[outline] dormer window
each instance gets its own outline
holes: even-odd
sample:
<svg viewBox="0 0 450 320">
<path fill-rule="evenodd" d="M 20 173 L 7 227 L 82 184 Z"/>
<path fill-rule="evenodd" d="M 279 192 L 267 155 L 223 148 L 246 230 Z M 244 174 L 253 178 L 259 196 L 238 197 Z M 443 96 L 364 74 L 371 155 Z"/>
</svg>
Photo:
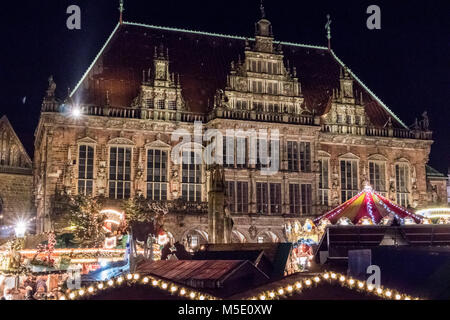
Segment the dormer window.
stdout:
<svg viewBox="0 0 450 320">
<path fill-rule="evenodd" d="M 169 100 L 168 103 L 168 109 L 171 110 L 176 110 L 176 101 L 174 100 Z"/>
<path fill-rule="evenodd" d="M 165 101 L 162 99 L 161 99 L 157 101 L 157 108 L 160 109 L 165 109 Z"/>
<path fill-rule="evenodd" d="M 277 63 L 275 62 L 268 62 L 268 73 L 271 74 L 278 74 L 278 72 Z"/>
<path fill-rule="evenodd" d="M 269 82 L 267 85 L 267 93 L 272 94 L 278 94 L 278 85 L 277 83 L 273 83 Z"/>
</svg>

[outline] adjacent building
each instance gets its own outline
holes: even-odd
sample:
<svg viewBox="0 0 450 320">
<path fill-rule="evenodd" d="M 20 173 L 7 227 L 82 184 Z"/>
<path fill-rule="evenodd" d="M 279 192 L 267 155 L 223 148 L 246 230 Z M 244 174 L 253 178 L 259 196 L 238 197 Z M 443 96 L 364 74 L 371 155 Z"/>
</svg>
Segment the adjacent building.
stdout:
<svg viewBox="0 0 450 320">
<path fill-rule="evenodd" d="M 6 236 L 10 234 L 12 230 L 6 227 L 10 226 L 20 219 L 27 220 L 32 219 L 35 215 L 33 199 L 33 187 L 32 162 L 10 123 L 6 116 L 0 117 L 0 236 Z"/>
</svg>

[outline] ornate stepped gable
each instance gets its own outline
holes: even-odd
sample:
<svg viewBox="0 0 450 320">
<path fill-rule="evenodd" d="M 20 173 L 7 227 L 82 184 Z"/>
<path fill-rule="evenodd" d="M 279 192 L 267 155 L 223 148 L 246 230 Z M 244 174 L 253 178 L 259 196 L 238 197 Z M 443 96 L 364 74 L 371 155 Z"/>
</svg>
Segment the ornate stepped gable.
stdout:
<svg viewBox="0 0 450 320">
<path fill-rule="evenodd" d="M 304 109 L 304 99 L 301 91 L 301 87 L 296 72 L 296 67 L 285 66 L 281 45 L 274 46 L 270 21 L 262 19 L 256 24 L 256 37 L 252 49 L 248 40 L 245 41 L 244 61 L 241 61 L 241 56 L 238 57 L 238 61 L 232 61 L 230 73 L 227 79 L 225 91 L 219 89 L 214 100 L 214 109 L 223 108 L 231 110 L 252 111 L 257 113 L 294 115 L 311 114 L 308 110 Z M 255 116 L 253 120 L 263 120 Z"/>
<path fill-rule="evenodd" d="M 142 77 L 142 85 L 139 95 L 132 104 L 132 107 L 142 108 L 170 110 L 185 110 L 185 103 L 182 96 L 179 75 L 170 72 L 169 63 L 170 65 L 168 49 L 164 50 L 162 43 L 159 48 L 155 47 L 153 62 L 153 68 L 148 68 L 148 70 L 143 70 Z"/>
<path fill-rule="evenodd" d="M 365 110 L 362 92 L 359 93 L 359 97 L 355 95 L 354 86 L 354 81 L 347 69 L 341 68 L 340 73 L 339 89 L 333 89 L 329 104 L 322 117 L 322 121 L 326 124 L 331 125 L 345 125 L 341 133 L 351 133 L 355 134 L 360 133 L 360 129 L 366 126 L 374 125 L 370 120 Z M 387 122 L 392 127 L 392 118 L 389 117 Z"/>
<path fill-rule="evenodd" d="M 4 172 L 19 173 L 21 172 L 29 174 L 31 171 L 32 163 L 30 157 L 29 157 L 6 116 L 3 116 L 0 120 L 0 172 Z"/>
<path fill-rule="evenodd" d="M 248 38 L 207 33 L 126 22 L 117 26 L 108 40 L 71 95 L 73 99 L 85 105 L 103 107 L 108 103 L 113 108 L 130 108 L 144 105 L 141 101 L 136 101 L 136 97 L 144 97 L 153 95 L 162 87 L 173 90 L 174 96 L 179 97 L 179 89 L 182 97 L 177 104 L 177 110 L 182 110 L 185 101 L 186 110 L 207 114 L 219 106 L 233 109 L 246 108 L 251 110 L 253 105 L 242 106 L 239 101 L 250 94 L 259 95 L 252 90 L 252 81 L 266 81 L 273 80 L 277 85 L 278 94 L 266 94 L 263 98 L 265 111 L 269 111 L 270 102 L 274 104 L 272 111 L 276 111 L 275 102 L 286 103 L 287 108 L 278 107 L 281 113 L 288 112 L 300 114 L 309 111 L 315 115 L 320 116 L 329 113 L 334 104 L 339 110 L 338 104 L 353 105 L 355 112 L 346 111 L 356 123 L 357 115 L 362 116 L 361 121 L 370 119 L 370 125 L 382 128 L 389 122 L 393 128 L 407 128 L 398 118 L 356 78 L 351 79 L 353 75 L 333 53 L 326 48 L 283 42 L 274 42 L 271 24 L 264 18 L 257 23 L 255 38 Z M 177 75 L 176 79 L 165 70 L 166 79 L 161 82 L 152 75 L 144 75 L 142 70 L 148 70 L 154 56 L 154 48 L 162 45 L 170 54 L 170 72 Z M 168 58 L 159 52 L 152 72 L 155 72 L 158 65 L 162 68 L 168 65 Z M 277 74 L 268 72 L 268 62 L 275 63 Z M 349 91 L 357 92 L 358 96 L 346 96 Z M 345 73 L 340 77 L 342 68 Z M 363 116 L 363 107 L 367 117 Z M 240 62 L 240 56 L 245 58 Z M 353 85 L 353 90 L 347 88 Z M 297 78 L 298 73 L 301 83 Z"/>
</svg>

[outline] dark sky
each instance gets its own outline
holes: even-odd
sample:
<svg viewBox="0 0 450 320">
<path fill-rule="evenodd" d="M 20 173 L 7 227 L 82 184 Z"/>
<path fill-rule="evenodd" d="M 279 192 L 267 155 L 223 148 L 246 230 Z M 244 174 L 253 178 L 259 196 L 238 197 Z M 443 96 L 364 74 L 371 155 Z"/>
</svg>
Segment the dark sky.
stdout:
<svg viewBox="0 0 450 320">
<path fill-rule="evenodd" d="M 330 0 L 307 1 L 265 0 L 267 18 L 272 21 L 275 38 L 279 40 L 326 46 L 324 26 L 327 12 L 332 16 L 332 47 L 336 53 L 359 77 L 374 92 L 409 126 L 424 110 L 428 111 L 435 142 L 432 147 L 430 164 L 445 174 L 450 163 L 449 132 L 450 104 L 450 0 L 413 1 L 409 0 L 334 1 Z M 0 71 L 1 114 L 7 115 L 31 155 L 33 150 L 33 134 L 38 121 L 41 102 L 47 86 L 47 79 L 50 74 L 54 75 L 59 97 L 65 97 L 68 87 L 74 87 L 112 31 L 118 20 L 118 0 L 65 0 L 23 1 L 17 0 L 6 7 L 2 6 L 1 28 L 3 43 L 1 50 Z M 259 0 L 229 0 L 173 1 L 125 0 L 124 20 L 164 26 L 168 26 L 235 35 L 253 36 L 255 22 L 259 17 Z M 66 8 L 73 3 L 80 6 L 82 15 L 81 30 L 71 31 L 66 28 Z M 372 3 L 381 7 L 381 30 L 368 30 L 366 26 L 366 9 Z"/>
</svg>

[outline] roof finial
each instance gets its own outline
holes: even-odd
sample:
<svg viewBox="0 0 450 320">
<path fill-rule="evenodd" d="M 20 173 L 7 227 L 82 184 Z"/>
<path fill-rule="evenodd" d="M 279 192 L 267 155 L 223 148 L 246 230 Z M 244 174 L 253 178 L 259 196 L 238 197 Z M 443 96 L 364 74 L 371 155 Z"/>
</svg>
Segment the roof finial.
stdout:
<svg viewBox="0 0 450 320">
<path fill-rule="evenodd" d="M 260 7 L 261 14 L 261 18 L 264 19 L 266 17 L 265 12 L 264 6 L 263 4 L 263 0 L 261 0 Z"/>
<path fill-rule="evenodd" d="M 327 31 L 328 47 L 329 50 L 331 50 L 331 25 L 330 14 L 327 14 L 327 22 L 325 26 L 325 28 Z"/>
<path fill-rule="evenodd" d="M 125 10 L 124 7 L 124 1 L 122 0 L 120 0 L 119 10 L 120 14 L 119 21 L 120 24 L 123 24 L 123 11 Z"/>
</svg>

